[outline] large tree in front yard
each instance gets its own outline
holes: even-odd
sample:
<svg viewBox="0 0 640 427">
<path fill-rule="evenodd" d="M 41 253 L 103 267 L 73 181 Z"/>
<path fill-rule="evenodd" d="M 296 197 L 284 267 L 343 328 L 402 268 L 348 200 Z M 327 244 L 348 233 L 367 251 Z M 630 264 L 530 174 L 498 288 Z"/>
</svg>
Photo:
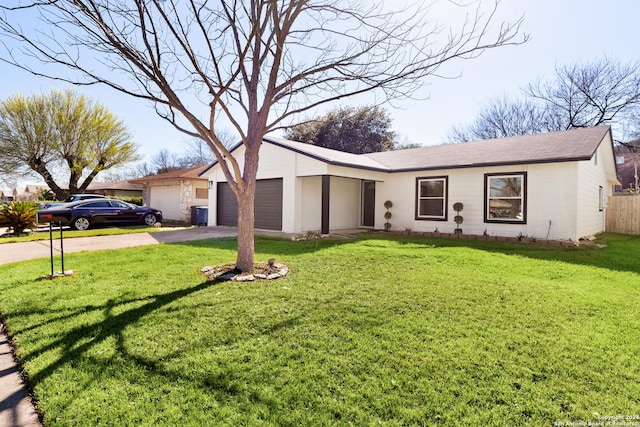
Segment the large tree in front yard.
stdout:
<svg viewBox="0 0 640 427">
<path fill-rule="evenodd" d="M 69 194 L 83 192 L 100 172 L 138 159 L 135 146 L 131 141 L 125 125 L 102 105 L 70 90 L 54 90 L 49 93 L 26 96 L 16 94 L 0 102 L 0 171 L 12 176 L 38 174 L 53 192 L 58 200 L 64 200 Z"/>
<path fill-rule="evenodd" d="M 437 22 L 430 6 L 415 4 L 413 8 L 398 4 L 397 10 L 390 10 L 389 2 L 334 0 L 248 0 L 242 1 L 176 0 L 4 0 L 0 28 L 5 35 L 6 51 L 3 59 L 34 74 L 59 78 L 79 84 L 102 83 L 131 96 L 151 101 L 160 116 L 184 133 L 203 139 L 214 153 L 238 202 L 238 248 L 237 267 L 245 272 L 253 269 L 254 249 L 254 200 L 260 145 L 266 133 L 282 128 L 298 114 L 350 96 L 373 93 L 377 104 L 420 94 L 426 78 L 443 72 L 440 66 L 454 59 L 472 58 L 490 48 L 522 42 L 526 37 L 518 38 L 519 21 L 514 24 L 496 23 L 495 15 L 499 1 L 492 1 L 487 9 L 479 0 L 469 7 L 447 2 L 467 18 L 455 29 Z M 235 158 L 215 133 L 219 127 L 234 129 L 244 147 L 244 157 Z M 32 19 L 35 14 L 44 22 L 42 26 L 21 27 L 18 23 Z M 32 58 L 38 58 L 50 67 L 40 67 Z"/>
</svg>

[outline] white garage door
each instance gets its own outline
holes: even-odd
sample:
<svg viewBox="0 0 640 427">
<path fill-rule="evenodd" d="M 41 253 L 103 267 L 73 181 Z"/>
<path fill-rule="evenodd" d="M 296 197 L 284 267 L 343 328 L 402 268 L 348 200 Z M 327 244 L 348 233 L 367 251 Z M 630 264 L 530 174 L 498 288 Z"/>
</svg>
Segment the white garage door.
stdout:
<svg viewBox="0 0 640 427">
<path fill-rule="evenodd" d="M 161 210 L 163 214 L 163 219 L 176 220 L 185 220 L 181 218 L 180 201 L 180 186 L 154 186 L 150 188 L 150 207 Z"/>
</svg>

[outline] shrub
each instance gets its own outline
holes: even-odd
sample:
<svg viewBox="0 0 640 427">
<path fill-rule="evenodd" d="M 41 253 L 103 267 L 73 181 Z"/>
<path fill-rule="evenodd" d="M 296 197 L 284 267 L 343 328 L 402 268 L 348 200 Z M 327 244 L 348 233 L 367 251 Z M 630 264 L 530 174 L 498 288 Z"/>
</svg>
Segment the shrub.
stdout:
<svg viewBox="0 0 640 427">
<path fill-rule="evenodd" d="M 133 204 L 140 206 L 144 205 L 143 204 L 143 198 L 141 197 L 115 197 L 116 199 Z"/>
<path fill-rule="evenodd" d="M 19 235 L 23 233 L 25 229 L 35 229 L 37 226 L 37 211 L 39 208 L 39 204 L 35 202 L 23 201 L 17 201 L 5 204 L 0 209 L 0 226 L 8 227 L 15 235 Z"/>
</svg>

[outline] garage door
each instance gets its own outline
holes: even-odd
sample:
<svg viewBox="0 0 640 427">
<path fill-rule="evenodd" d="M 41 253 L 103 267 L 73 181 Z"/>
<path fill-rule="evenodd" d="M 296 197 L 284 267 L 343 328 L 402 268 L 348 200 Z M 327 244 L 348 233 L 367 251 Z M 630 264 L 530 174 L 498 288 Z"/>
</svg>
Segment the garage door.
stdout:
<svg viewBox="0 0 640 427">
<path fill-rule="evenodd" d="M 150 188 L 150 192 L 149 203 L 151 207 L 161 210 L 163 214 L 163 218 L 167 220 L 183 220 L 180 208 L 180 186 L 154 186 Z"/>
<path fill-rule="evenodd" d="M 257 229 L 282 230 L 282 179 L 257 180 L 255 203 L 255 226 Z M 217 188 L 217 224 L 227 226 L 237 226 L 237 204 L 235 196 L 227 183 L 221 181 Z"/>
</svg>

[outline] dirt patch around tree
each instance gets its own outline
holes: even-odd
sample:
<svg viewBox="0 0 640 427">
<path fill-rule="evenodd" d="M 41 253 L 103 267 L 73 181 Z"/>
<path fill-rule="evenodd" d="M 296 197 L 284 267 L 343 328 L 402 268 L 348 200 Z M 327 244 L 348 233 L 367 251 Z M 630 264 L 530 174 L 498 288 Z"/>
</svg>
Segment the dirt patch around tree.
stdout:
<svg viewBox="0 0 640 427">
<path fill-rule="evenodd" d="M 201 269 L 209 281 L 227 281 L 231 280 L 240 282 L 262 280 L 273 280 L 285 277 L 289 272 L 289 268 L 284 264 L 276 262 L 271 258 L 267 263 L 261 262 L 254 263 L 254 269 L 253 273 L 245 273 L 237 269 L 235 263 L 231 263 L 215 266 L 206 266 Z"/>
</svg>

